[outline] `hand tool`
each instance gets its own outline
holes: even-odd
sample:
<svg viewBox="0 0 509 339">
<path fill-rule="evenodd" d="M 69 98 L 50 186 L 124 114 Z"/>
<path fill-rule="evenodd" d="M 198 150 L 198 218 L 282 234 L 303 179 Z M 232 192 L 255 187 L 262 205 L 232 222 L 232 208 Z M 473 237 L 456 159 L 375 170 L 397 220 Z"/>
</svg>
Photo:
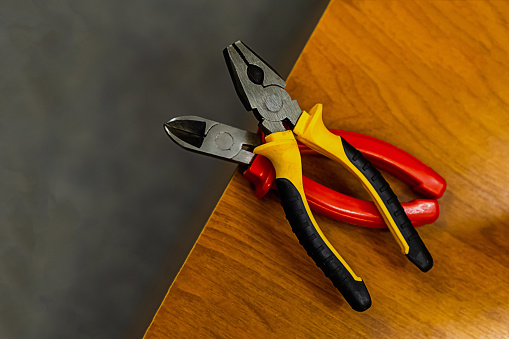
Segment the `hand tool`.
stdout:
<svg viewBox="0 0 509 339">
<path fill-rule="evenodd" d="M 269 159 L 275 170 L 276 184 L 286 216 L 301 245 L 305 248 L 308 254 L 322 270 L 354 310 L 363 311 L 371 307 L 371 299 L 364 283 L 353 271 L 325 237 L 313 217 L 304 192 L 300 153 L 296 139 L 316 151 L 340 163 L 356 176 L 371 195 L 379 212 L 408 259 L 423 271 L 428 271 L 433 266 L 433 259 L 389 185 L 378 171 L 363 155 L 343 138 L 330 132 L 324 125 L 322 119 L 322 108 L 320 104 L 315 105 L 309 113 L 302 111 L 296 101 L 284 90 L 285 82 L 277 73 L 242 42 L 238 41 L 225 49 L 223 53 L 237 93 L 247 110 L 252 111 L 259 122 L 259 127 L 266 136 L 265 143 L 260 145 L 260 136 L 228 126 L 203 119 L 186 117 L 174 119 L 165 125 L 167 132 L 176 142 L 189 149 L 197 151 L 205 151 L 211 155 L 229 159 L 253 166 L 256 159 L 264 159 L 253 155 L 258 153 Z M 417 185 L 418 189 L 427 190 L 423 185 Z"/>
<path fill-rule="evenodd" d="M 301 110 L 298 104 L 284 89 L 286 83 L 276 72 L 240 40 L 223 50 L 224 56 L 237 93 L 247 110 L 252 111 L 259 122 L 259 127 L 266 135 L 266 143 L 254 148 L 253 153 L 263 155 L 271 161 L 276 171 L 276 183 L 287 219 L 302 246 L 339 291 L 354 310 L 363 311 L 371 307 L 371 299 L 364 283 L 353 271 L 326 238 L 316 222 L 311 212 L 303 189 L 301 159 L 296 139 L 316 151 L 342 164 L 358 178 L 371 195 L 378 209 L 407 258 L 424 272 L 430 270 L 434 262 L 431 255 L 416 231 L 390 186 L 374 166 L 357 150 L 342 138 L 331 133 L 324 125 L 322 119 L 322 105 L 316 104 L 309 113 Z"/>
<path fill-rule="evenodd" d="M 172 140 L 185 149 L 231 161 L 249 167 L 242 173 L 255 187 L 255 195 L 259 198 L 263 197 L 270 189 L 274 187 L 275 169 L 267 158 L 252 153 L 253 149 L 262 144 L 264 137 L 204 118 L 193 116 L 183 116 L 171 119 L 164 126 L 167 133 Z M 438 218 L 439 212 L 437 199 L 442 196 L 446 186 L 445 180 L 432 169 L 408 153 L 384 141 L 358 133 L 338 130 L 329 130 L 334 134 L 343 137 L 377 166 L 410 185 L 415 192 L 432 199 L 418 199 L 401 204 L 415 227 L 432 223 Z M 373 202 L 362 200 L 339 193 L 303 176 L 303 185 L 305 194 L 312 211 L 317 212 L 337 220 L 361 226 L 383 228 L 387 227 Z M 312 154 L 316 152 L 299 143 L 300 154 Z M 227 137 L 229 141 L 225 147 L 224 141 Z"/>
</svg>

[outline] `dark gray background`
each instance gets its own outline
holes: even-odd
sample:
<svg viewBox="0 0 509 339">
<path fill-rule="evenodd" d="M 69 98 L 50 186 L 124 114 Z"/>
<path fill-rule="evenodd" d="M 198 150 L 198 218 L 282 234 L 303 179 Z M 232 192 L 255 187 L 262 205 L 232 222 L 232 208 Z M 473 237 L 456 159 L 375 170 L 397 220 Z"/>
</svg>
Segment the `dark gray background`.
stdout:
<svg viewBox="0 0 509 339">
<path fill-rule="evenodd" d="M 222 48 L 241 38 L 286 76 L 326 5 L 326 0 L 198 1 L 1 0 L 0 8 L 0 338 L 102 338 L 141 337 L 236 166 L 183 151 L 171 142 L 163 131 L 162 124 L 173 116 L 198 115 L 255 131 L 255 123 L 238 100 L 223 60 Z"/>
</svg>

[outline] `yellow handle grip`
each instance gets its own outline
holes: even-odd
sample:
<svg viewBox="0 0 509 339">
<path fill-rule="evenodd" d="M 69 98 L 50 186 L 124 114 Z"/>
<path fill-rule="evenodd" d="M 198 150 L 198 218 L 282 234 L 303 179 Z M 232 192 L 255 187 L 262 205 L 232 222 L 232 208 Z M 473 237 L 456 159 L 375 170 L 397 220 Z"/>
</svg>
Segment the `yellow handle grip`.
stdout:
<svg viewBox="0 0 509 339">
<path fill-rule="evenodd" d="M 388 227 L 400 246 L 403 253 L 417 266 L 424 271 L 429 270 L 433 264 L 432 258 L 394 193 L 387 182 L 375 167 L 357 150 L 342 138 L 331 133 L 324 124 L 322 118 L 322 104 L 316 104 L 309 113 L 303 112 L 293 131 L 297 135 L 297 139 L 312 149 L 340 163 L 357 177 L 371 196 Z"/>
<path fill-rule="evenodd" d="M 266 137 L 266 143 L 254 149 L 254 153 L 263 155 L 271 161 L 276 171 L 276 184 L 281 197 L 281 202 L 288 220 L 301 245 L 305 248 L 308 254 L 329 278 L 354 310 L 363 311 L 370 307 L 371 299 L 362 279 L 357 276 L 329 242 L 314 219 L 306 199 L 303 188 L 301 158 L 297 143 L 291 130 L 272 134 Z"/>
</svg>

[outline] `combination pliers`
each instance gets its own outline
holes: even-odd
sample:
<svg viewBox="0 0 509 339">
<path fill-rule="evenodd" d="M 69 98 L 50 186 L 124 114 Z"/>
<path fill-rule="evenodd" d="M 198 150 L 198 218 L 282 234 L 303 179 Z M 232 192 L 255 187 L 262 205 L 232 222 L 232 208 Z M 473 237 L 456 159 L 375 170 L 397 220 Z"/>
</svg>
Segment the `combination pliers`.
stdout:
<svg viewBox="0 0 509 339">
<path fill-rule="evenodd" d="M 369 193 L 385 222 L 407 258 L 423 272 L 430 270 L 433 265 L 433 259 L 411 222 L 390 186 L 377 169 L 356 149 L 343 138 L 332 133 L 326 128 L 322 120 L 322 105 L 317 103 L 309 113 L 301 110 L 297 102 L 284 90 L 286 83 L 276 72 L 240 40 L 224 49 L 223 53 L 238 96 L 248 111 L 252 111 L 259 122 L 259 128 L 265 135 L 265 143 L 261 144 L 258 135 L 206 120 L 201 122 L 193 120 L 188 117 L 173 119 L 164 126 L 169 134 L 186 134 L 181 136 L 186 140 L 188 148 L 203 152 L 204 136 L 213 138 L 216 149 L 208 152 L 224 158 L 226 154 L 231 154 L 232 160 L 250 164 L 255 154 L 263 155 L 271 161 L 275 169 L 276 177 L 275 181 L 287 219 L 301 244 L 316 264 L 332 282 L 355 311 L 363 311 L 371 307 L 371 299 L 363 280 L 357 276 L 326 238 L 314 218 L 306 199 L 303 186 L 301 158 L 297 141 L 343 165 L 358 178 Z M 255 147 L 252 152 L 247 150 L 250 146 Z"/>
</svg>

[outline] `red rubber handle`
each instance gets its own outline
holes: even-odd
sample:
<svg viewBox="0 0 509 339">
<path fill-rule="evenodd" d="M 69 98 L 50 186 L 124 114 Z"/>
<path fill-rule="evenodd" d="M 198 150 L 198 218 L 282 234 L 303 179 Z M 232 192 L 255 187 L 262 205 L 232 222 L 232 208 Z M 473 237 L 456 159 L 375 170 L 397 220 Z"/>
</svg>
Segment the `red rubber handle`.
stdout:
<svg viewBox="0 0 509 339">
<path fill-rule="evenodd" d="M 274 182 L 275 178 L 275 171 L 273 166 L 271 162 L 265 156 L 257 155 L 254 159 L 250 166 L 243 174 L 248 180 L 254 184 L 255 188 L 255 196 L 260 199 L 270 190 Z"/>
<path fill-rule="evenodd" d="M 437 200 L 432 200 L 441 197 L 446 188 L 446 181 L 432 169 L 408 153 L 384 141 L 358 133 L 339 130 L 331 130 L 331 132 L 344 138 L 357 149 L 377 167 L 383 169 L 411 186 L 414 191 L 432 199 L 418 199 L 401 204 L 414 226 L 418 226 L 432 223 L 438 218 L 439 210 Z M 386 228 L 385 223 L 372 202 L 351 197 L 332 190 L 304 176 L 303 178 L 304 190 L 310 206 L 312 210 L 337 220 L 366 227 Z M 275 172 L 269 160 L 262 156 L 257 156 L 249 168 L 244 172 L 244 176 L 255 185 L 255 196 L 260 198 L 266 194 L 272 186 L 275 178 Z M 315 152 L 300 143 L 299 147 L 302 154 L 314 154 Z"/>
</svg>

